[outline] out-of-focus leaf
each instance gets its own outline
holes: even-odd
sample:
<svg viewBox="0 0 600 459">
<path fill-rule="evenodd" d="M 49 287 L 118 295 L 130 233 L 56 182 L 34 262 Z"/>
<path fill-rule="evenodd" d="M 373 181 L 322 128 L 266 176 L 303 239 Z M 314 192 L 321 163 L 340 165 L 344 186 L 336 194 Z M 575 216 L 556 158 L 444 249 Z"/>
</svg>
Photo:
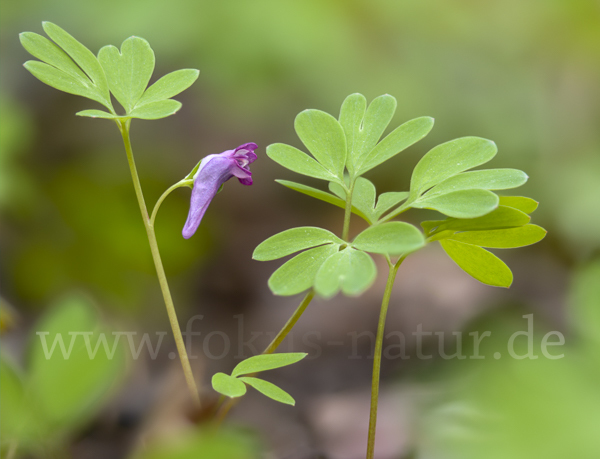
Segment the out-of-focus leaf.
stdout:
<svg viewBox="0 0 600 459">
<path fill-rule="evenodd" d="M 191 86 L 197 79 L 199 75 L 199 70 L 193 69 L 183 69 L 169 73 L 162 77 L 147 89 L 137 104 L 137 106 L 141 106 L 161 100 L 168 99 L 182 92 Z"/>
<path fill-rule="evenodd" d="M 319 179 L 330 181 L 339 181 L 341 180 L 314 159 L 305 153 L 291 146 L 285 144 L 277 143 L 268 146 L 266 150 L 267 155 L 273 160 L 284 167 L 298 173 Z"/>
<path fill-rule="evenodd" d="M 538 202 L 530 198 L 525 197 L 511 196 L 500 196 L 500 205 L 514 208 L 519 210 L 527 214 L 530 214 L 536 210 L 538 206 Z"/>
<path fill-rule="evenodd" d="M 192 433 L 182 436 L 177 436 L 159 444 L 149 443 L 140 453 L 135 455 L 133 459 L 253 459 L 259 459 L 264 457 L 258 442 L 246 432 L 227 431 L 222 428 L 218 430 L 214 429 L 200 432 L 195 428 Z"/>
<path fill-rule="evenodd" d="M 171 99 L 167 99 L 143 105 L 135 108 L 132 112 L 128 114 L 128 117 L 150 120 L 164 118 L 174 114 L 181 108 L 182 104 L 179 102 Z"/>
<path fill-rule="evenodd" d="M 572 284 L 570 296 L 570 308 L 573 328 L 579 331 L 585 346 L 591 346 L 592 352 L 597 360 L 600 353 L 600 335 L 598 331 L 600 327 L 600 262 L 598 260 L 576 271 Z"/>
<path fill-rule="evenodd" d="M 101 65 L 94 54 L 87 48 L 58 26 L 49 22 L 43 22 L 43 27 L 48 36 L 66 52 L 83 70 L 90 78 L 96 88 L 99 96 L 103 99 L 103 104 L 108 108 L 112 109 L 108 84 L 105 74 Z"/>
<path fill-rule="evenodd" d="M 390 133 L 367 154 L 365 154 L 364 159 L 357 169 L 357 175 L 361 175 L 380 164 L 384 162 L 415 143 L 427 135 L 432 128 L 434 122 L 433 118 L 427 117 L 421 117 L 409 121 L 403 124 Z"/>
<path fill-rule="evenodd" d="M 253 254 L 253 258 L 260 261 L 274 260 L 308 248 L 328 243 L 334 243 L 343 244 L 342 240 L 329 231 L 321 228 L 313 227 L 300 227 L 287 230 L 270 237 L 257 246 Z"/>
<path fill-rule="evenodd" d="M 231 398 L 235 398 L 243 396 L 247 392 L 246 386 L 243 382 L 232 376 L 220 372 L 213 375 L 212 380 L 212 386 L 214 390 L 221 394 Z"/>
<path fill-rule="evenodd" d="M 441 195 L 430 197 L 426 195 L 412 203 L 411 206 L 417 208 L 424 208 L 436 210 L 450 217 L 468 219 L 482 216 L 488 214 L 498 207 L 499 197 L 492 192 L 487 190 L 474 189 L 457 191 Z"/>
<path fill-rule="evenodd" d="M 457 174 L 487 162 L 493 158 L 497 152 L 497 148 L 494 142 L 486 139 L 475 137 L 463 137 L 437 146 L 428 152 L 419 162 L 413 171 L 411 182 L 411 195 L 417 197 L 430 188 Z"/>
<path fill-rule="evenodd" d="M 409 194 L 408 192 L 387 192 L 383 193 L 379 196 L 375 210 L 375 214 L 378 219 L 386 212 L 407 198 L 408 198 Z"/>
<path fill-rule="evenodd" d="M 331 255 L 338 251 L 339 244 L 328 244 L 320 247 L 313 248 L 301 253 L 285 263 L 273 273 L 268 282 L 269 287 L 274 294 L 285 296 L 294 295 L 302 292 L 313 286 L 317 272 L 325 260 Z"/>
<path fill-rule="evenodd" d="M 346 159 L 346 140 L 344 132 L 338 121 L 329 114 L 319 110 L 310 109 L 304 111 L 297 115 L 294 125 L 297 135 L 316 160 L 330 172 L 333 176 L 343 179 L 343 175 Z"/>
<path fill-rule="evenodd" d="M 537 243 L 544 238 L 547 232 L 542 228 L 536 225 L 528 224 L 523 226 L 512 228 L 481 231 L 470 231 L 453 234 L 450 239 L 456 241 L 483 247 L 492 248 L 512 248 L 521 247 Z"/>
<path fill-rule="evenodd" d="M 528 177 L 524 172 L 514 169 L 490 169 L 488 170 L 468 171 L 449 178 L 440 183 L 427 192 L 425 196 L 430 197 L 460 190 L 474 189 L 501 190 L 519 187 L 527 181 Z"/>
<path fill-rule="evenodd" d="M 98 54 L 98 59 L 104 70 L 110 90 L 115 97 L 124 108 L 126 113 L 130 113 L 143 94 L 149 82 L 153 72 L 155 63 L 155 55 L 148 42 L 142 38 L 133 36 L 125 40 L 121 46 L 121 50 L 112 45 L 101 48 Z"/>
<path fill-rule="evenodd" d="M 439 242 L 444 250 L 456 264 L 472 277 L 487 285 L 502 287 L 508 287 L 512 284 L 513 276 L 511 271 L 505 263 L 493 254 L 480 247 L 456 241 L 446 239 Z"/>
<path fill-rule="evenodd" d="M 352 246 L 363 251 L 382 254 L 396 255 L 407 254 L 419 249 L 425 245 L 425 239 L 422 233 L 417 228 L 410 224 L 403 222 L 388 222 L 375 226 L 369 227 L 358 235 L 353 242 Z"/>
<path fill-rule="evenodd" d="M 37 412 L 57 430 L 68 429 L 85 421 L 103 404 L 124 369 L 123 351 L 115 336 L 102 333 L 94 309 L 84 297 L 75 295 L 64 299 L 36 324 L 35 333 L 32 337 L 28 382 L 30 390 L 37 395 Z"/>
<path fill-rule="evenodd" d="M 525 225 L 529 223 L 531 219 L 528 215 L 514 208 L 501 205 L 496 209 L 481 217 L 470 219 L 463 219 L 449 218 L 445 220 L 427 221 L 422 222 L 421 224 L 428 237 L 434 232 L 438 233 L 442 231 L 466 231 L 489 230 L 516 227 Z"/>
<path fill-rule="evenodd" d="M 321 265 L 316 275 L 314 283 L 315 291 L 320 295 L 326 298 L 332 297 L 341 289 L 345 295 L 354 296 L 359 295 L 371 286 L 376 277 L 377 270 L 372 258 L 364 252 L 349 247 L 333 254 Z"/>
<path fill-rule="evenodd" d="M 251 386 L 260 392 L 264 395 L 278 402 L 290 405 L 295 406 L 295 400 L 286 392 L 277 386 L 267 381 L 258 378 L 250 377 L 240 377 L 239 379 L 245 383 Z"/>
<path fill-rule="evenodd" d="M 244 360 L 237 365 L 232 372 L 233 377 L 261 372 L 269 370 L 284 367 L 296 363 L 305 358 L 309 354 L 303 353 L 276 353 L 272 354 L 267 354 L 257 355 Z"/>
</svg>

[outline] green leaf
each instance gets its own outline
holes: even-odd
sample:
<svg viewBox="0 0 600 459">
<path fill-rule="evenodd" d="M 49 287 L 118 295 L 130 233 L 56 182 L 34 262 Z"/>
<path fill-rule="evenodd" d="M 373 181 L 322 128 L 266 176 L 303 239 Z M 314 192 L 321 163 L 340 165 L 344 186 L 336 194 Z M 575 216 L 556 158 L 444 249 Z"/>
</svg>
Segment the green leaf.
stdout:
<svg viewBox="0 0 600 459">
<path fill-rule="evenodd" d="M 273 160 L 284 167 L 298 173 L 319 179 L 330 181 L 332 180 L 340 182 L 340 180 L 323 166 L 314 159 L 305 153 L 291 146 L 285 144 L 277 143 L 268 146 L 266 150 L 267 155 Z"/>
<path fill-rule="evenodd" d="M 404 222 L 388 222 L 375 226 L 369 227 L 358 235 L 353 242 L 352 246 L 360 250 L 373 253 L 395 255 L 407 254 L 425 246 L 425 239 L 421 231 L 412 225 Z"/>
<path fill-rule="evenodd" d="M 365 154 L 362 162 L 357 169 L 357 175 L 361 175 L 373 168 L 389 159 L 420 140 L 427 135 L 432 128 L 434 122 L 433 118 L 427 117 L 416 118 L 403 124 L 390 133 L 369 152 Z"/>
<path fill-rule="evenodd" d="M 365 113 L 363 102 L 364 97 L 360 95 L 354 95 L 349 97 L 345 108 L 343 104 L 340 120 L 340 124 L 343 120 L 345 125 L 344 130 L 350 132 L 350 140 L 352 143 L 352 148 L 348 148 L 348 157 L 347 162 L 348 170 L 352 172 L 356 170 L 362 163 L 364 158 L 375 146 L 391 120 L 396 108 L 396 99 L 391 96 L 387 95 L 380 96 L 372 101 Z"/>
<path fill-rule="evenodd" d="M 147 89 L 140 100 L 138 101 L 137 106 L 140 106 L 162 100 L 168 99 L 182 92 L 191 86 L 197 79 L 199 75 L 199 70 L 193 69 L 182 69 L 170 73 L 162 77 Z"/>
<path fill-rule="evenodd" d="M 103 98 L 99 96 L 90 82 L 87 85 L 79 79 L 65 72 L 45 63 L 37 61 L 28 61 L 23 65 L 29 72 L 42 82 L 54 88 L 67 93 L 84 97 L 91 99 L 105 105 Z"/>
<path fill-rule="evenodd" d="M 346 161 L 346 141 L 344 132 L 338 121 L 330 115 L 322 111 L 310 109 L 312 110 L 305 110 L 296 116 L 294 126 L 298 136 L 306 147 L 318 162 L 322 165 L 334 176 L 343 179 L 343 173 Z"/>
<path fill-rule="evenodd" d="M 88 110 L 84 110 L 76 113 L 77 116 L 106 119 L 116 119 L 123 118 L 122 116 L 113 114 L 101 110 L 92 109 Z"/>
<path fill-rule="evenodd" d="M 283 367 L 296 363 L 305 358 L 309 354 L 305 353 L 276 353 L 274 354 L 265 354 L 254 356 L 244 360 L 237 365 L 232 372 L 232 376 L 235 377 L 242 375 L 252 374 Z"/>
<path fill-rule="evenodd" d="M 126 113 L 130 113 L 145 91 L 154 70 L 155 62 L 154 52 L 147 41 L 139 37 L 132 36 L 124 41 L 121 46 L 121 50 L 111 45 L 101 48 L 98 54 L 98 59 L 104 70 L 110 90 L 123 107 Z"/>
<path fill-rule="evenodd" d="M 439 242 L 445 251 L 456 264 L 468 274 L 477 280 L 488 285 L 502 287 L 508 287 L 512 284 L 513 278 L 512 272 L 504 262 L 494 255 L 486 250 L 473 245 L 447 239 Z"/>
<path fill-rule="evenodd" d="M 97 93 L 103 101 L 103 105 L 112 110 L 112 105 L 110 101 L 110 97 L 109 88 L 103 68 L 93 53 L 60 27 L 50 22 L 43 22 L 43 27 L 48 36 L 66 52 L 75 62 L 90 78 L 97 89 Z"/>
<path fill-rule="evenodd" d="M 362 177 L 360 177 L 356 180 L 352 196 L 352 204 L 354 209 L 355 209 L 363 215 L 368 223 L 373 224 L 376 220 L 375 212 L 374 208 L 375 204 L 376 192 L 375 186 L 368 180 Z M 342 199 L 345 205 L 346 194 L 344 189 L 338 184 L 334 182 L 330 182 L 329 186 L 330 190 Z"/>
<path fill-rule="evenodd" d="M 412 203 L 411 206 L 415 208 L 423 208 L 436 210 L 446 215 L 457 218 L 473 218 L 482 216 L 491 212 L 498 207 L 499 197 L 492 192 L 487 190 L 473 189 L 475 190 L 464 190 L 453 192 L 447 194 L 430 197 L 426 195 Z"/>
<path fill-rule="evenodd" d="M 102 330 L 95 310 L 85 297 L 73 295 L 65 299 L 47 313 L 36 325 L 31 344 L 28 389 L 37 396 L 36 410 L 58 430 L 68 430 L 90 418 L 103 405 L 119 377 L 124 372 L 124 355 L 122 347 L 116 337 L 110 334 L 101 334 Z"/>
<path fill-rule="evenodd" d="M 511 196 L 500 196 L 500 205 L 514 208 L 519 210 L 527 214 L 530 214 L 536 210 L 538 206 L 538 202 L 530 198 L 525 197 Z"/>
<path fill-rule="evenodd" d="M 356 156 L 354 152 L 359 150 L 361 125 L 366 111 L 367 103 L 366 99 L 362 94 L 356 93 L 347 97 L 343 103 L 340 112 L 339 121 L 345 133 L 348 154 L 347 165 L 349 171 L 354 173 L 354 165 Z"/>
<path fill-rule="evenodd" d="M 253 259 L 261 261 L 265 261 L 277 259 L 308 248 L 329 243 L 336 243 L 341 244 L 345 242 L 329 231 L 321 228 L 313 227 L 300 227 L 290 229 L 279 233 L 269 238 L 257 246 L 253 254 Z"/>
<path fill-rule="evenodd" d="M 316 292 L 320 295 L 326 298 L 332 297 L 341 289 L 345 295 L 354 296 L 359 295 L 371 286 L 375 279 L 377 273 L 375 264 L 372 258 L 364 252 L 349 247 L 333 254 L 322 264 L 315 277 L 314 286 Z"/>
<path fill-rule="evenodd" d="M 483 170 L 464 172 L 449 178 L 438 184 L 425 194 L 428 197 L 445 194 L 456 191 L 471 189 L 500 190 L 514 188 L 521 186 L 527 181 L 528 177 L 524 172 L 514 169 L 490 169 L 488 170 Z"/>
<path fill-rule="evenodd" d="M 449 218 L 445 220 L 431 221 L 425 221 L 420 224 L 428 236 L 434 233 L 445 231 L 462 231 L 489 230 L 516 227 L 525 225 L 530 222 L 531 218 L 526 214 L 517 209 L 500 205 L 498 208 L 488 214 L 481 217 L 470 219 L 463 219 Z"/>
<path fill-rule="evenodd" d="M 174 114 L 181 108 L 182 104 L 179 102 L 171 99 L 167 99 L 143 105 L 135 108 L 132 112 L 128 114 L 128 117 L 150 120 L 164 118 Z"/>
<path fill-rule="evenodd" d="M 239 379 L 249 385 L 253 387 L 264 395 L 278 402 L 290 405 L 295 406 L 295 400 L 286 392 L 277 386 L 267 381 L 258 378 L 250 377 L 240 377 Z"/>
<path fill-rule="evenodd" d="M 547 232 L 542 228 L 536 225 L 528 224 L 523 226 L 512 228 L 483 231 L 468 231 L 455 234 L 449 239 L 487 248 L 511 248 L 522 247 L 537 243 L 544 238 Z"/>
<path fill-rule="evenodd" d="M 212 380 L 212 386 L 215 391 L 221 394 L 231 398 L 235 398 L 243 396 L 247 392 L 246 386 L 243 382 L 239 380 L 232 376 L 220 372 L 213 375 Z"/>
<path fill-rule="evenodd" d="M 81 82 L 85 86 L 90 88 L 93 84 L 83 72 L 63 50 L 46 38 L 38 34 L 30 32 L 24 32 L 19 35 L 21 44 L 31 55 L 48 64 L 68 74 Z"/>
<path fill-rule="evenodd" d="M 312 287 L 315 279 L 316 274 L 323 263 L 329 256 L 337 252 L 339 248 L 339 244 L 329 244 L 314 248 L 301 253 L 285 263 L 273 273 L 268 282 L 269 287 L 275 295 L 289 296 L 300 293 Z"/>
<path fill-rule="evenodd" d="M 377 204 L 375 208 L 375 215 L 378 220 L 385 212 L 386 212 L 401 202 L 407 199 L 410 193 L 406 192 L 388 192 L 386 193 L 382 193 L 377 200 Z"/>
<path fill-rule="evenodd" d="M 459 173 L 487 162 L 495 156 L 497 148 L 494 142 L 479 137 L 463 137 L 437 146 L 428 152 L 419 162 L 413 171 L 411 182 L 411 195 L 415 197 L 419 196 L 428 189 Z"/>
<path fill-rule="evenodd" d="M 343 209 L 345 208 L 345 200 L 338 197 L 330 193 L 309 186 L 294 182 L 283 180 L 274 180 L 277 182 L 291 189 L 315 198 L 334 205 Z M 368 222 L 370 221 L 367 216 L 353 206 L 351 211 Z M 332 183 L 336 182 L 330 182 L 330 188 Z"/>
</svg>

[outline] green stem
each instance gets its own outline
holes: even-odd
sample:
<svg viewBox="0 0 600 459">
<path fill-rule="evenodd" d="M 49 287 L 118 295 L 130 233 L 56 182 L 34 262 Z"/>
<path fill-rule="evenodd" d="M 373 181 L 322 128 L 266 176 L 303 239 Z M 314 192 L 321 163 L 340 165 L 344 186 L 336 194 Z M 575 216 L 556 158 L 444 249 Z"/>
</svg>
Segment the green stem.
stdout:
<svg viewBox="0 0 600 459">
<path fill-rule="evenodd" d="M 385 289 L 380 311 L 374 356 L 371 392 L 371 402 L 369 423 L 367 452 L 366 459 L 373 459 L 374 455 L 375 438 L 377 417 L 379 389 L 382 350 L 385 327 L 385 323 L 389 302 L 397 271 L 405 257 L 401 257 L 393 266 L 389 260 L 389 273 Z"/>
<path fill-rule="evenodd" d="M 164 200 L 170 193 L 176 189 L 184 186 L 188 186 L 189 180 L 183 180 L 176 183 L 167 189 L 161 196 L 156 203 L 152 212 L 150 219 L 150 226 L 154 226 L 155 221 L 157 213 L 161 205 Z"/>
<path fill-rule="evenodd" d="M 349 187 L 346 191 L 346 198 L 344 219 L 342 237 L 343 241 L 348 241 L 350 225 L 350 221 L 352 212 L 352 198 L 355 182 L 354 178 L 350 176 L 350 183 Z"/>
<path fill-rule="evenodd" d="M 303 299 L 292 315 L 270 344 L 265 349 L 261 354 L 272 354 L 276 350 L 296 324 L 314 297 L 315 291 L 311 289 Z M 234 406 L 239 402 L 240 398 L 228 398 L 224 403 L 221 398 L 217 411 L 216 420 L 217 426 L 221 424 L 229 411 Z M 247 375 L 249 376 L 255 376 L 256 374 Z"/>
<path fill-rule="evenodd" d="M 199 407 L 200 403 L 199 393 L 192 372 L 175 309 L 162 263 L 153 226 L 149 217 L 134 159 L 129 134 L 129 121 L 119 121 L 118 125 L 122 135 L 135 191 L 148 239 L 157 274 L 166 307 L 167 313 L 174 336 L 177 349 L 182 365 L 187 385 L 196 406 Z"/>
</svg>

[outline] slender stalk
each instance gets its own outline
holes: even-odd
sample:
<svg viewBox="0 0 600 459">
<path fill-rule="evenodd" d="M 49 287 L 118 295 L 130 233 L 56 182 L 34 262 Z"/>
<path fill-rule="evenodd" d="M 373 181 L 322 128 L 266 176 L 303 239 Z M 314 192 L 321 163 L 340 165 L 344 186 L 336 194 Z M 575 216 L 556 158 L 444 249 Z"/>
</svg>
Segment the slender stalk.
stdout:
<svg viewBox="0 0 600 459">
<path fill-rule="evenodd" d="M 371 402 L 369 423 L 367 452 L 366 459 L 373 459 L 374 453 L 375 440 L 377 416 L 380 377 L 381 359 L 385 327 L 385 323 L 389 302 L 397 271 L 405 257 L 401 257 L 396 264 L 392 264 L 388 259 L 389 269 L 389 273 L 382 301 L 377 331 L 376 344 L 374 354 L 371 393 Z"/>
<path fill-rule="evenodd" d="M 311 289 L 307 294 L 283 327 L 269 345 L 265 349 L 261 354 L 272 354 L 276 350 L 296 324 L 314 297 L 315 291 Z M 216 422 L 217 426 L 221 424 L 229 411 L 239 402 L 240 398 L 229 398 L 224 402 L 222 397 L 219 401 L 218 411 L 216 415 Z M 254 374 L 247 376 L 256 376 Z"/>
<path fill-rule="evenodd" d="M 157 213 L 161 205 L 164 200 L 170 193 L 176 189 L 184 186 L 188 186 L 188 182 L 191 182 L 186 180 L 181 181 L 176 183 L 167 189 L 161 196 L 156 203 L 152 212 L 150 219 L 150 226 L 154 226 L 155 221 Z"/>
<path fill-rule="evenodd" d="M 197 407 L 200 407 L 200 399 L 198 390 L 193 375 L 179 324 L 160 255 L 154 229 L 149 217 L 134 159 L 129 134 L 129 121 L 119 121 L 118 125 L 122 135 L 135 191 L 148 239 L 158 278 L 170 323 L 174 336 L 178 353 L 180 358 L 188 388 Z"/>
<path fill-rule="evenodd" d="M 352 198 L 355 182 L 354 178 L 352 176 L 350 179 L 350 185 L 346 193 L 346 198 L 344 219 L 342 237 L 343 241 L 347 241 L 349 236 L 350 222 L 352 211 Z"/>
</svg>

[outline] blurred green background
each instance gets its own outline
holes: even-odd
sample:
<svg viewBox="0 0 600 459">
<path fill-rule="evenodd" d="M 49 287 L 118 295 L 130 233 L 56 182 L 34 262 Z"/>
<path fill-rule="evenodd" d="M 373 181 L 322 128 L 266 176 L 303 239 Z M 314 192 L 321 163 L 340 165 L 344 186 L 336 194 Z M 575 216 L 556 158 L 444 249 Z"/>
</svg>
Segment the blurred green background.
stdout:
<svg viewBox="0 0 600 459">
<path fill-rule="evenodd" d="M 533 220 L 550 231 L 542 243 L 504 256 L 517 278 L 509 292 L 482 287 L 445 260 L 438 247 L 403 267 L 396 307 L 403 310 L 391 318 L 390 329 L 420 322 L 458 330 L 487 314 L 487 328 L 519 318 L 525 311 L 535 312 L 541 326 L 570 332 L 567 287 L 574 272 L 598 256 L 600 233 L 600 3 L 596 0 L 429 0 L 409 1 L 309 0 L 197 1 L 2 1 L 1 32 L 2 71 L 0 85 L 0 296 L 11 305 L 17 325 L 2 338 L 17 354 L 33 321 L 58 297 L 72 290 L 82 290 L 95 299 L 101 312 L 121 327 L 150 331 L 165 329 L 166 317 L 118 132 L 112 122 L 74 117 L 75 111 L 95 107 L 92 102 L 51 89 L 33 78 L 21 65 L 30 58 L 18 41 L 19 31 L 42 32 L 41 20 L 57 23 L 94 52 L 106 44 L 118 45 L 131 34 L 146 38 L 155 50 L 157 65 L 153 79 L 180 68 L 200 68 L 200 79 L 178 98 L 184 106 L 175 116 L 159 121 L 133 121 L 132 141 L 147 201 L 151 206 L 166 188 L 187 174 L 201 157 L 253 141 L 259 144 L 259 159 L 252 167 L 255 184 L 249 189 L 230 182 L 213 202 L 197 234 L 187 242 L 179 234 L 187 215 L 188 191 L 176 191 L 161 208 L 157 228 L 160 247 L 182 321 L 203 313 L 202 332 L 218 329 L 237 334 L 234 315 L 245 313 L 254 329 L 277 330 L 297 300 L 272 298 L 265 283 L 275 265 L 250 261 L 253 248 L 266 237 L 294 225 L 319 225 L 340 232 L 343 212 L 274 184 L 273 178 L 298 179 L 266 158 L 264 148 L 275 141 L 301 146 L 293 130 L 293 117 L 304 108 L 316 108 L 337 115 L 342 101 L 349 93 L 362 92 L 369 100 L 387 92 L 398 99 L 398 109 L 390 127 L 424 114 L 437 119 L 429 136 L 368 176 L 381 192 L 406 190 L 412 169 L 424 152 L 439 143 L 470 134 L 495 140 L 500 152 L 489 166 L 525 169 L 531 180 L 517 192 L 541 201 Z M 312 371 L 287 376 L 307 406 L 337 406 L 329 395 L 368 392 L 370 361 L 354 362 L 338 349 L 325 351 Z M 344 299 L 317 305 L 305 325 L 328 336 L 343 336 L 346 329 L 375 330 L 380 283 L 363 300 L 348 300 L 351 308 L 337 307 Z M 343 458 L 333 439 L 339 432 L 323 427 L 320 408 L 307 408 L 296 415 L 297 434 L 285 444 Z M 426 364 L 390 362 L 383 382 L 393 387 L 409 378 L 420 389 L 435 380 L 446 381 L 447 372 L 434 362 Z M 140 376 L 139 363 L 134 364 L 123 393 L 177 367 L 165 357 Z M 431 447 L 421 456 L 408 456 L 422 437 L 407 434 L 408 440 L 384 457 L 454 458 Z M 227 371 L 228 361 L 197 364 L 205 385 L 213 371 Z M 267 432 L 267 425 L 248 417 L 239 417 Z M 130 409 L 143 417 L 148 413 L 137 405 Z M 292 457 L 318 457 L 303 451 Z M 277 452 L 287 448 L 270 441 Z"/>
</svg>

